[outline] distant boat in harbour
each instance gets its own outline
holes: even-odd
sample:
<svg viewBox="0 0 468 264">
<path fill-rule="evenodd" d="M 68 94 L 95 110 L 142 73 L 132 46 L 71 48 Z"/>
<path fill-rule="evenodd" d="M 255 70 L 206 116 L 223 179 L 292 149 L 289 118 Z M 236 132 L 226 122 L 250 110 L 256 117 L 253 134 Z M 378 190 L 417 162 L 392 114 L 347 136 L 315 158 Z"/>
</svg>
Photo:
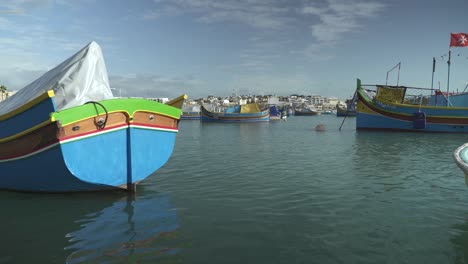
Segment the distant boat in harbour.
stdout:
<svg viewBox="0 0 468 264">
<path fill-rule="evenodd" d="M 200 109 L 201 109 L 199 105 L 191 105 L 185 106 L 184 104 L 184 108 L 183 106 L 182 110 L 181 120 L 200 120 L 201 118 Z"/>
<path fill-rule="evenodd" d="M 269 109 L 263 110 L 260 109 L 260 105 L 257 103 L 250 103 L 252 104 L 241 105 L 237 105 L 232 107 L 228 107 L 222 112 L 217 112 L 211 111 L 207 109 L 202 104 L 201 109 L 201 121 L 204 122 L 236 122 L 234 123 L 243 122 L 265 122 L 270 121 L 270 113 Z"/>
<path fill-rule="evenodd" d="M 345 103 L 346 103 L 346 105 L 338 104 L 336 106 L 336 113 L 337 117 L 352 116 L 356 116 L 356 109 L 355 104 L 356 102 L 352 99 L 347 99 Z"/>
<path fill-rule="evenodd" d="M 273 105 L 269 107 L 270 113 L 270 120 L 277 120 L 286 119 L 287 117 L 287 113 L 283 111 L 282 111 L 275 105 Z"/>
<path fill-rule="evenodd" d="M 303 105 L 305 106 L 297 107 L 295 108 L 294 113 L 295 116 L 314 116 L 319 115 L 322 113 L 314 107 L 310 105 Z"/>
</svg>

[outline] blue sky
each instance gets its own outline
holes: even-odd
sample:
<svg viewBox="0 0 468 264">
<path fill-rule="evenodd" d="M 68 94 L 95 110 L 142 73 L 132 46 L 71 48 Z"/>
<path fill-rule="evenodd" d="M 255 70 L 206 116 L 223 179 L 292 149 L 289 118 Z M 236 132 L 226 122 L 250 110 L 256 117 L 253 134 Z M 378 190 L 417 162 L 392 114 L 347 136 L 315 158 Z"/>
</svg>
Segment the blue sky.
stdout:
<svg viewBox="0 0 468 264">
<path fill-rule="evenodd" d="M 450 0 L 444 1 L 426 0 L 222 0 L 1 0 L 0 5 L 0 82 L 12 90 L 20 89 L 73 54 L 91 41 L 96 41 L 103 50 L 111 85 L 124 96 L 173 97 L 186 93 L 191 99 L 209 95 L 254 94 L 288 95 L 295 93 L 310 95 L 334 96 L 344 99 L 352 96 L 357 78 L 368 84 L 385 83 L 387 71 L 401 61 L 400 84 L 419 87 L 431 87 L 432 58 L 436 57 L 435 87 L 447 88 L 447 56 L 451 32 L 468 32 L 468 0 Z M 450 90 L 463 90 L 468 82 L 468 48 L 452 48 Z M 389 84 L 396 84 L 397 71 L 389 74 Z"/>
</svg>

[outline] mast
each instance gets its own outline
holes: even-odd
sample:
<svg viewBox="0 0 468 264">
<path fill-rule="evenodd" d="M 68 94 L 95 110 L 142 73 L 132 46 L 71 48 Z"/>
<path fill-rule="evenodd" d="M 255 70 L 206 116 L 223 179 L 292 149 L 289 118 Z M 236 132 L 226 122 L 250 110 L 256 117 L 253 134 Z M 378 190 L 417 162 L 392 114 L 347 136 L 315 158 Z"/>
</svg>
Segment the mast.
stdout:
<svg viewBox="0 0 468 264">
<path fill-rule="evenodd" d="M 393 68 L 388 71 L 387 70 L 386 81 L 386 86 L 388 83 L 388 76 L 390 72 L 397 68 L 398 68 L 397 87 L 399 84 L 400 70 L 401 66 L 401 62 L 400 62 L 393 67 Z"/>
<path fill-rule="evenodd" d="M 447 102 L 447 108 L 449 105 L 449 88 L 450 76 L 450 72 L 451 56 L 451 51 L 449 47 L 448 59 L 447 64 L 448 62 L 448 71 L 447 88 L 447 98 L 446 96 Z"/>
<path fill-rule="evenodd" d="M 433 66 L 432 73 L 431 88 L 431 97 L 433 94 L 433 89 L 434 77 L 435 69 L 436 61 L 434 56 L 433 59 Z"/>
</svg>

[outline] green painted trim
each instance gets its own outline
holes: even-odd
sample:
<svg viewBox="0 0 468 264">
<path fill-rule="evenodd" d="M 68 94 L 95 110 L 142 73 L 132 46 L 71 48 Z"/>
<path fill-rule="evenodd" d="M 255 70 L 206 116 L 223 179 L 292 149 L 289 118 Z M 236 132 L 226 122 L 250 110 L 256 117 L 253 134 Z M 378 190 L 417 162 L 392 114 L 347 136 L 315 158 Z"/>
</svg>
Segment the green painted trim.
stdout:
<svg viewBox="0 0 468 264">
<path fill-rule="evenodd" d="M 182 110 L 171 106 L 154 101 L 145 99 L 129 98 L 117 98 L 98 102 L 107 109 L 108 113 L 125 111 L 130 117 L 133 117 L 134 113 L 138 111 L 145 111 L 152 112 L 174 118 L 179 120 Z M 77 121 L 82 120 L 102 114 L 106 114 L 104 110 L 100 105 L 91 103 L 51 113 L 50 118 L 51 122 L 60 121 L 63 126 Z"/>
</svg>

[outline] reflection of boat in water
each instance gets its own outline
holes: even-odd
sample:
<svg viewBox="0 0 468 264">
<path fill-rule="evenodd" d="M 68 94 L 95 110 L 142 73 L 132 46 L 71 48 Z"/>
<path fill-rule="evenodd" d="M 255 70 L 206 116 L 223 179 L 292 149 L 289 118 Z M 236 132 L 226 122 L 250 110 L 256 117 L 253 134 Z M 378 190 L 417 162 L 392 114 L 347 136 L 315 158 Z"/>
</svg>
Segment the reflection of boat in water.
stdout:
<svg viewBox="0 0 468 264">
<path fill-rule="evenodd" d="M 154 261 L 160 258 L 174 256 L 178 251 L 178 246 L 173 234 L 178 228 L 178 221 L 176 212 L 172 207 L 169 197 L 159 194 L 143 197 L 134 198 L 118 193 L 81 193 L 62 195 L 45 195 L 39 196 L 27 193 L 10 193 L 2 194 L 2 208 L 8 210 L 8 218 L 2 219 L 2 225 L 9 227 L 2 229 L 2 238 L 9 242 L 2 245 L 1 264 L 5 260 L 10 263 L 129 263 L 135 260 Z"/>
<path fill-rule="evenodd" d="M 178 223 L 176 211 L 172 209 L 167 196 L 157 196 L 150 199 L 125 199 L 117 201 L 111 206 L 100 211 L 98 215 L 91 217 L 90 221 L 86 220 L 82 221 L 81 228 L 75 231 L 68 233 L 67 236 L 72 244 L 66 248 L 74 251 L 67 258 L 67 263 L 71 263 L 80 262 L 84 259 L 94 262 L 101 263 L 118 260 L 125 262 L 129 260 L 156 260 L 162 256 L 172 255 L 178 252 L 177 248 L 169 244 L 167 240 L 178 227 Z"/>
</svg>

